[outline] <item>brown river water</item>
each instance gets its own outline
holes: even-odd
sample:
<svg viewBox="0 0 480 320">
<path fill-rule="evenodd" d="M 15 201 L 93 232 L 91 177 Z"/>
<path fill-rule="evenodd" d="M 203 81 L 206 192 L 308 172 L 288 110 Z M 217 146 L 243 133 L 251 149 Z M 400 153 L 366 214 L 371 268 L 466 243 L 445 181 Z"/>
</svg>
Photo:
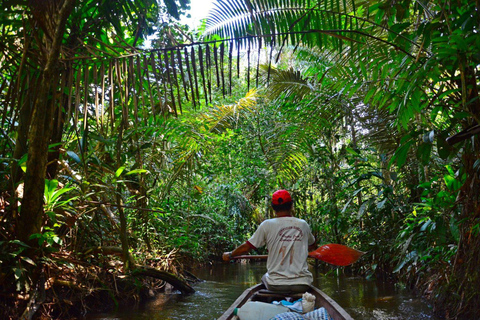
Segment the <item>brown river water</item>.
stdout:
<svg viewBox="0 0 480 320">
<path fill-rule="evenodd" d="M 176 292 L 169 294 L 163 294 L 135 308 L 131 307 L 127 308 L 121 307 L 116 311 L 104 314 L 87 315 L 86 320 L 114 319 L 149 320 L 162 320 L 166 319 L 179 320 L 186 319 L 209 320 L 218 318 L 235 300 L 245 289 L 260 282 L 261 277 L 265 271 L 265 263 L 234 263 L 230 264 L 222 264 L 201 268 L 192 272 L 203 281 L 194 285 L 196 293 L 188 296 L 183 296 Z M 396 288 L 393 284 L 375 280 L 366 280 L 362 278 L 354 278 L 341 275 L 319 273 L 312 269 L 314 276 L 314 285 L 322 290 L 341 305 L 354 319 L 399 320 L 407 319 L 416 320 L 428 319 L 435 320 L 430 307 L 426 302 L 407 291 Z"/>
</svg>

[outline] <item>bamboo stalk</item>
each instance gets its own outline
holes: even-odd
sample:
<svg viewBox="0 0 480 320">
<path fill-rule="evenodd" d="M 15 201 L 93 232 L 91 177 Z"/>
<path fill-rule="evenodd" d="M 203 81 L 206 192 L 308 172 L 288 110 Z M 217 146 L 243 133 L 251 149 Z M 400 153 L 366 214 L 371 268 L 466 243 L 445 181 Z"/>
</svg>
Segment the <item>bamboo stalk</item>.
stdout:
<svg viewBox="0 0 480 320">
<path fill-rule="evenodd" d="M 74 113 L 75 111 L 74 120 L 74 128 L 77 128 L 79 115 L 80 94 L 81 72 L 81 68 L 79 67 L 76 72 L 76 76 L 75 83 L 76 81 L 75 90 L 75 104 Z"/>
<path fill-rule="evenodd" d="M 8 107 L 9 103 L 8 99 L 12 85 L 8 86 L 7 87 L 8 80 L 7 82 L 7 77 L 4 77 L 4 81 L 2 83 L 0 87 L 0 94 L 2 94 L 4 89 L 7 88 L 7 92 L 5 96 L 5 108 L 3 108 L 3 112 L 2 119 L 0 124 L 1 128 L 4 128 L 4 124 L 6 123 L 7 116 L 9 108 Z"/>
<path fill-rule="evenodd" d="M 24 58 L 22 58 L 22 62 L 20 66 L 17 70 L 18 74 L 13 82 L 8 87 L 7 92 L 5 96 L 5 103 L 4 101 L 5 108 L 2 110 L 4 111 L 2 119 L 2 127 L 3 129 L 3 124 L 7 122 L 7 118 L 8 110 L 11 110 L 11 130 L 13 130 L 15 121 L 15 114 L 20 113 L 21 105 L 20 101 L 22 96 L 23 95 L 19 95 L 20 98 L 17 100 L 17 94 L 24 90 L 24 86 L 20 84 L 21 74 L 26 57 L 26 54 L 24 54 Z M 4 85 L 6 86 L 8 81 L 6 76 L 5 78 Z M 19 109 L 16 113 L 15 101 L 17 101 L 17 108 Z M 10 106 L 10 108 L 7 107 Z"/>
<path fill-rule="evenodd" d="M 191 54 L 192 66 L 195 83 L 196 96 L 200 99 L 198 87 L 198 83 L 197 74 L 195 58 L 195 52 L 193 47 L 192 46 Z"/>
<path fill-rule="evenodd" d="M 172 105 L 174 110 L 175 116 L 178 116 L 177 112 L 177 108 L 176 106 L 174 93 L 173 88 L 173 84 L 170 75 L 170 69 L 168 56 L 168 52 L 166 51 L 164 51 L 164 53 L 165 71 L 167 75 L 167 78 L 168 84 L 170 88 L 170 96 Z"/>
<path fill-rule="evenodd" d="M 229 44 L 229 94 L 232 94 L 232 62 L 233 46 L 233 42 L 232 40 Z"/>
<path fill-rule="evenodd" d="M 59 106 L 57 110 L 57 121 L 58 119 L 56 131 L 61 133 L 63 124 L 62 118 L 62 114 L 64 111 L 65 101 L 66 103 L 65 95 L 64 93 L 67 86 L 68 79 L 69 77 L 70 70 L 67 66 L 67 68 L 65 68 L 66 72 L 63 72 L 62 75 L 60 86 L 61 86 L 60 93 L 60 102 Z"/>
<path fill-rule="evenodd" d="M 214 45 L 214 57 L 215 65 L 216 75 L 216 79 L 217 87 L 220 87 L 219 68 L 218 63 L 218 58 L 217 47 L 215 43 Z"/>
<path fill-rule="evenodd" d="M 208 94 L 210 98 L 210 103 L 212 103 L 212 92 L 211 73 L 211 53 L 210 46 L 208 43 L 206 46 L 206 59 L 207 73 L 206 78 L 207 76 L 207 80 Z"/>
<path fill-rule="evenodd" d="M 19 114 L 22 107 L 22 99 L 24 95 L 22 92 L 26 90 L 24 85 L 27 77 L 23 77 L 23 81 L 21 81 L 22 75 L 23 66 L 25 63 L 26 57 L 26 53 L 24 53 L 22 59 L 21 65 L 14 72 L 19 73 L 14 78 L 13 82 L 9 85 L 6 93 L 4 105 L 6 106 L 4 109 L 4 115 L 2 118 L 2 127 L 3 129 L 3 124 L 7 122 L 8 110 L 11 110 L 11 117 L 10 121 L 11 125 L 10 132 L 14 129 L 14 125 L 16 122 L 17 115 Z M 7 81 L 7 77 L 5 77 L 4 85 L 6 85 Z"/>
<path fill-rule="evenodd" d="M 127 64 L 127 59 L 129 58 L 122 58 L 122 66 L 120 76 L 121 74 L 121 79 L 124 81 L 123 86 L 125 89 L 125 93 L 123 103 L 124 108 L 121 108 L 126 111 L 128 102 L 129 101 L 130 93 L 129 87 L 131 82 L 129 76 L 130 76 L 129 71 L 129 67 Z"/>
<path fill-rule="evenodd" d="M 180 89 L 178 83 L 176 68 L 177 67 L 175 63 L 174 51 L 171 51 L 170 53 L 172 69 L 173 73 L 174 83 L 177 90 L 177 94 L 178 104 L 180 111 L 180 113 L 184 113 L 182 111 L 181 98 Z"/>
<path fill-rule="evenodd" d="M 167 87 L 167 81 L 169 82 L 164 74 L 169 71 L 165 64 L 164 59 L 164 57 L 162 60 L 162 55 L 160 51 L 158 53 L 158 62 L 160 67 L 160 71 L 159 75 L 161 79 L 161 83 L 163 84 L 164 95 L 164 99 L 162 107 L 162 114 L 166 117 L 168 113 L 168 102 L 169 100 L 168 95 L 169 91 Z"/>
<path fill-rule="evenodd" d="M 268 67 L 267 76 L 267 84 L 269 83 L 271 72 L 271 68 L 272 58 L 274 47 L 275 41 L 273 37 L 272 38 L 272 39 L 270 47 L 270 51 Z"/>
<path fill-rule="evenodd" d="M 110 102 L 109 106 L 110 110 L 110 120 L 111 130 L 113 133 L 115 119 L 115 115 L 114 111 L 115 105 L 115 98 L 114 93 L 115 95 L 114 85 L 115 87 L 114 78 L 114 61 L 112 60 L 109 65 L 109 71 L 110 91 Z"/>
<path fill-rule="evenodd" d="M 88 109 L 88 98 L 89 78 L 89 74 L 88 65 L 85 65 L 84 82 L 84 109 L 83 107 L 84 115 L 83 119 L 84 123 L 83 124 L 84 130 L 87 130 L 88 128 Z"/>
<path fill-rule="evenodd" d="M 186 49 L 185 47 L 184 52 L 185 59 L 187 70 L 190 86 L 192 98 L 193 106 L 195 110 L 196 108 L 196 101 L 193 82 L 190 66 L 187 47 Z"/>
<path fill-rule="evenodd" d="M 146 108 L 145 107 L 146 105 L 144 87 L 143 89 L 144 74 L 142 74 L 141 62 L 140 55 L 136 55 L 136 72 L 138 76 L 138 95 L 141 96 L 142 102 L 142 107 L 143 113 L 142 117 L 145 122 L 145 126 L 147 123 L 147 116 L 145 112 Z"/>
<path fill-rule="evenodd" d="M 185 95 L 186 100 L 189 101 L 187 86 L 187 82 L 186 82 L 183 68 L 182 57 L 180 49 L 178 49 L 176 50 L 177 54 L 177 58 L 180 72 Z"/>
<path fill-rule="evenodd" d="M 101 63 L 100 74 L 102 90 L 101 99 L 101 127 L 103 133 L 104 124 L 105 104 L 105 68 L 103 60 Z"/>
<path fill-rule="evenodd" d="M 224 42 L 222 42 L 220 46 L 220 64 L 221 70 L 222 88 L 222 95 L 224 99 L 225 97 L 225 83 L 224 66 L 224 53 L 225 49 L 224 46 Z"/>
<path fill-rule="evenodd" d="M 152 111 L 153 118 L 154 120 L 156 119 L 155 104 L 154 104 L 152 91 L 150 77 L 150 73 L 149 68 L 148 68 L 150 64 L 146 55 L 143 56 L 144 65 L 144 69 L 146 74 L 147 80 L 147 84 L 148 94 Z"/>
<path fill-rule="evenodd" d="M 123 95 L 121 79 L 121 74 L 120 67 L 118 59 L 115 59 L 114 71 L 113 76 L 113 80 L 114 84 L 116 84 L 118 80 L 119 101 L 119 105 L 122 110 L 123 110 Z M 122 118 L 123 116 L 123 112 L 122 113 Z M 122 126 L 122 123 L 119 125 Z"/>
<path fill-rule="evenodd" d="M 68 85 L 67 83 L 68 95 L 66 116 L 67 122 L 70 119 L 72 110 L 72 96 L 73 82 L 74 72 L 73 65 L 70 61 L 68 64 L 69 65 L 68 70 L 69 70 Z"/>
<path fill-rule="evenodd" d="M 128 61 L 129 63 L 129 74 L 132 85 L 132 88 L 131 88 L 133 96 L 134 112 L 135 129 L 138 129 L 138 121 L 139 123 L 138 116 L 138 107 L 139 95 L 141 94 L 139 90 L 135 88 L 135 84 L 139 85 L 138 84 L 135 80 L 135 74 L 134 70 L 138 70 L 139 69 L 135 68 L 134 63 L 133 56 L 130 56 Z M 138 143 L 138 139 L 136 139 L 137 141 Z"/>
<path fill-rule="evenodd" d="M 247 80 L 247 90 L 251 89 L 250 88 L 250 61 L 251 43 L 251 38 L 248 38 L 248 42 L 247 57 L 247 76 L 246 74 Z"/>
<path fill-rule="evenodd" d="M 198 51 L 200 70 L 202 79 L 203 89 L 204 91 L 205 105 L 208 105 L 208 96 L 206 86 L 205 76 L 203 58 L 203 51 L 201 46 L 199 46 L 199 51 Z"/>
<path fill-rule="evenodd" d="M 239 80 L 240 76 L 240 54 L 241 46 L 242 42 L 238 40 L 237 43 L 237 77 Z"/>
<path fill-rule="evenodd" d="M 98 129 L 99 121 L 99 115 L 98 106 L 99 108 L 98 101 L 98 91 L 97 78 L 98 74 L 97 69 L 95 65 L 92 66 L 93 70 L 93 75 L 94 93 L 94 98 L 95 114 L 97 126 Z"/>
<path fill-rule="evenodd" d="M 258 37 L 258 42 L 259 40 L 258 46 L 258 50 L 257 55 L 258 53 L 257 60 L 256 77 L 256 87 L 258 87 L 259 75 L 260 58 L 261 52 L 262 41 L 261 37 Z"/>
<path fill-rule="evenodd" d="M 124 64 L 125 60 L 120 60 L 122 61 L 116 60 L 117 64 L 116 77 L 118 84 L 119 90 L 120 105 L 122 112 L 121 116 L 122 126 L 125 126 L 125 121 L 124 117 L 126 116 L 127 105 L 126 107 L 128 101 L 127 96 L 128 91 L 126 91 L 128 86 L 128 83 L 125 76 L 126 75 L 126 71 L 124 68 Z M 123 91 L 122 88 L 126 88 Z"/>
<path fill-rule="evenodd" d="M 151 58 L 150 64 L 151 63 L 153 75 L 154 75 L 157 92 L 158 102 L 159 100 L 160 105 L 161 107 L 161 103 L 160 103 L 162 94 L 161 93 L 159 81 L 159 77 L 157 71 L 154 53 L 152 51 L 150 59 Z M 154 109 L 154 114 L 156 114 L 155 110 Z M 162 108 L 160 110 L 160 112 L 162 112 Z"/>
</svg>

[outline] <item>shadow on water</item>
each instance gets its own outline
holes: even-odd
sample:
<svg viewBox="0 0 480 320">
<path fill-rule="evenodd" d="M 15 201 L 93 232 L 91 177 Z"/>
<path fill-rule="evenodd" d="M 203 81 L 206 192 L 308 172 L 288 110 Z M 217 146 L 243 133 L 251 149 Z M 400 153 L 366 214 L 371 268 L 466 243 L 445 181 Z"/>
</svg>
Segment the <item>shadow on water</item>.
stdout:
<svg viewBox="0 0 480 320">
<path fill-rule="evenodd" d="M 87 320 L 111 319 L 151 320 L 170 319 L 174 320 L 187 319 L 209 320 L 218 318 L 235 300 L 245 289 L 259 282 L 265 270 L 265 263 L 242 264 L 236 263 L 234 264 L 220 264 L 215 266 L 202 268 L 194 271 L 197 276 L 205 281 L 195 284 L 196 293 L 189 296 L 183 296 L 177 293 L 163 294 L 135 308 L 120 308 L 116 311 L 106 314 L 88 315 Z M 314 272 L 315 285 L 321 289 L 340 304 L 355 319 L 395 320 L 406 319 L 435 319 L 428 304 L 407 292 L 396 289 L 394 285 L 379 281 L 368 281 L 362 278 L 350 278 L 343 276 L 325 275 Z"/>
</svg>

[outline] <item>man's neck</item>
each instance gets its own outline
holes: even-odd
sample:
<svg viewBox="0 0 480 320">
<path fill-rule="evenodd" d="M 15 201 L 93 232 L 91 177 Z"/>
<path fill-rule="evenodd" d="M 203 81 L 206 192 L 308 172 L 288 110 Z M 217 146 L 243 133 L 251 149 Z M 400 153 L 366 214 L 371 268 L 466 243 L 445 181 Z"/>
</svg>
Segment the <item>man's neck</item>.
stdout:
<svg viewBox="0 0 480 320">
<path fill-rule="evenodd" d="M 278 211 L 280 212 L 276 212 L 276 217 L 290 217 L 292 216 L 292 212 L 290 211 Z"/>
</svg>

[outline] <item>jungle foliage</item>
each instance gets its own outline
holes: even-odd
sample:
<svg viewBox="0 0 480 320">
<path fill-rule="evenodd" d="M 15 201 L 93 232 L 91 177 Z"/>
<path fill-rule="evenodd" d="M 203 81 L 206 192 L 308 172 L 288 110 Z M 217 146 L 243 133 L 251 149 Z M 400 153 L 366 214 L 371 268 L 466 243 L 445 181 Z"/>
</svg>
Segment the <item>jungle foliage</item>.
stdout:
<svg viewBox="0 0 480 320">
<path fill-rule="evenodd" d="M 480 3 L 469 1 L 239 1 L 218 1 L 203 27 L 193 32 L 175 20 L 188 10 L 188 1 L 96 1 L 92 0 L 34 1 L 6 1 L 0 15 L 0 135 L 0 192 L 0 286 L 7 295 L 2 300 L 5 318 L 17 313 L 32 318 L 45 300 L 52 306 L 78 292 L 70 310 L 64 303 L 57 311 L 44 306 L 40 314 L 59 316 L 81 311 L 81 304 L 112 279 L 136 278 L 139 264 L 181 275 L 193 261 L 204 262 L 218 259 L 222 252 L 244 241 L 261 221 L 270 216 L 269 195 L 280 187 L 293 192 L 296 215 L 309 221 L 319 243 L 340 242 L 368 253 L 351 270 L 367 277 L 387 276 L 429 296 L 438 314 L 448 318 L 467 318 L 480 312 L 478 261 L 480 247 L 479 128 Z M 111 287 L 106 298 L 118 305 L 118 288 Z M 151 49 L 143 46 L 148 35 L 154 34 Z M 135 284 L 122 280 L 125 290 L 135 290 Z"/>
</svg>

